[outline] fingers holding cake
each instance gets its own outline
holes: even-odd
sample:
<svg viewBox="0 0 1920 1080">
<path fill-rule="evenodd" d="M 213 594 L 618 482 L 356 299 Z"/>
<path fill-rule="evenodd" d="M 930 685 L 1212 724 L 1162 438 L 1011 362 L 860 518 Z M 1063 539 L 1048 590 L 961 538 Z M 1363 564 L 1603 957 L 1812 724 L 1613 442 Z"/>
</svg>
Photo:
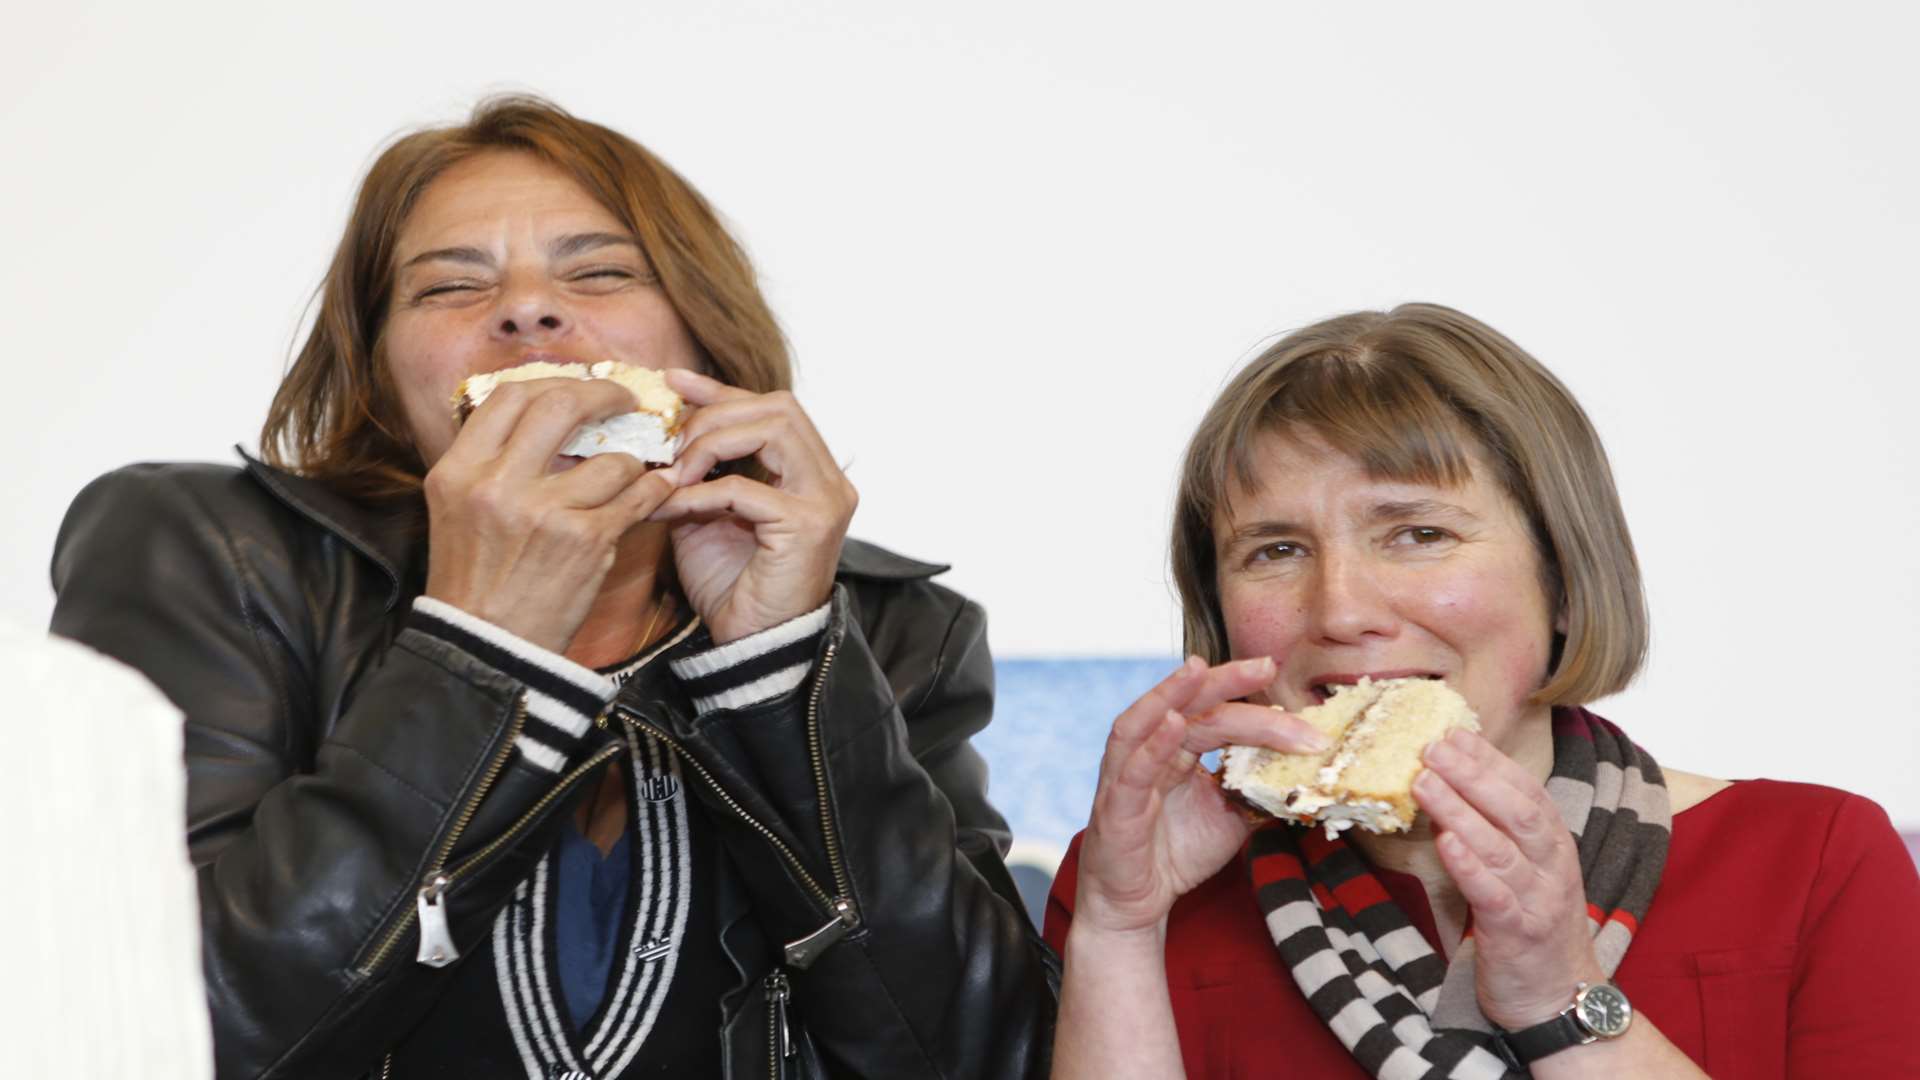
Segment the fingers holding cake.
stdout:
<svg viewBox="0 0 1920 1080">
<path fill-rule="evenodd" d="M 807 613 L 826 601 L 858 496 L 799 402 L 788 392 L 754 393 L 687 370 L 666 371 L 667 384 L 694 407 L 677 430 L 681 452 L 667 472 L 678 488 L 649 519 L 669 526 L 679 584 L 718 642 L 732 641 Z M 710 475 L 719 464 L 753 459 L 765 475 Z"/>
<path fill-rule="evenodd" d="M 634 396 L 614 382 L 555 379 L 507 384 L 471 410 L 467 423 L 426 475 L 423 488 L 428 511 L 428 576 L 425 593 L 553 652 L 564 651 L 579 628 L 612 563 L 616 545 L 673 492 L 670 483 L 627 454 L 604 454 L 560 472 L 551 471 L 567 440 L 583 425 L 633 408 Z"/>
<path fill-rule="evenodd" d="M 1286 751 L 1315 750 L 1325 745 L 1319 732 L 1290 714 L 1276 708 L 1246 703 L 1243 699 L 1268 687 L 1276 671 L 1270 658 L 1258 657 L 1209 667 L 1194 657 L 1135 702 L 1115 724 L 1109 743 L 1127 729 L 1157 724 L 1168 711 L 1177 714 L 1184 732 L 1179 748 L 1193 757 L 1233 744 L 1255 745 Z"/>
<path fill-rule="evenodd" d="M 1275 671 L 1270 659 L 1244 660 L 1210 667 L 1193 657 L 1116 717 L 1102 759 L 1099 784 L 1081 854 L 1075 933 L 1147 930 L 1159 924 L 1179 896 L 1214 874 L 1238 849 L 1250 826 L 1220 792 L 1217 782 L 1196 764 L 1198 755 L 1236 738 L 1292 744 L 1313 734 L 1296 730 L 1299 722 L 1269 707 L 1243 704 L 1237 700 L 1267 687 Z"/>
<path fill-rule="evenodd" d="M 1329 746 L 1325 734 L 1294 715 L 1275 707 L 1231 701 L 1190 716 L 1185 748 L 1197 755 L 1230 745 L 1253 746 L 1285 753 L 1317 753 Z"/>
<path fill-rule="evenodd" d="M 563 377 L 501 383 L 477 403 L 467 407 L 466 417 L 441 462 L 472 465 L 497 461 L 524 476 L 546 475 L 552 462 L 576 430 L 634 410 L 636 401 L 632 392 L 618 383 L 607 379 L 584 380 Z"/>
<path fill-rule="evenodd" d="M 1569 831 L 1542 782 L 1478 733 L 1459 730 L 1427 747 L 1422 759 L 1427 768 L 1415 786 L 1415 794 L 1440 830 L 1486 825 L 1509 839 L 1525 857 L 1536 862 L 1559 861 L 1578 868 Z"/>
<path fill-rule="evenodd" d="M 1471 908 L 1478 962 L 1478 988 L 1483 1012 L 1498 1024 L 1525 1024 L 1557 1009 L 1568 984 L 1600 977 L 1588 928 L 1584 887 L 1572 839 L 1542 783 L 1476 733 L 1458 732 L 1428 748 L 1424 758 L 1429 768 L 1414 784 L 1414 793 L 1435 827 L 1437 849 L 1445 870 Z"/>
<path fill-rule="evenodd" d="M 793 394 L 783 391 L 759 394 L 725 384 L 696 372 L 677 370 L 666 373 L 669 385 L 696 407 L 680 429 L 684 444 L 675 466 L 682 485 L 697 483 L 721 463 L 753 457 L 759 460 L 782 490 L 807 491 L 846 479 L 813 422 Z"/>
</svg>

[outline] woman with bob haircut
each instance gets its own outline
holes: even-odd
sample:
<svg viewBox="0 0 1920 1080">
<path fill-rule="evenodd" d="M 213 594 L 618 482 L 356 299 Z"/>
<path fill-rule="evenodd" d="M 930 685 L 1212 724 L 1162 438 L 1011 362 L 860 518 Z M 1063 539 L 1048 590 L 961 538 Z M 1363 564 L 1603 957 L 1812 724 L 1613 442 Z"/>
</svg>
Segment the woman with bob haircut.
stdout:
<svg viewBox="0 0 1920 1080">
<path fill-rule="evenodd" d="M 1671 770 L 1584 704 L 1624 688 L 1642 663 L 1649 635 L 1637 561 L 1599 437 L 1569 392 L 1535 359 L 1483 323 L 1446 307 L 1418 304 L 1331 319 L 1284 337 L 1241 370 L 1209 409 L 1187 451 L 1175 509 L 1171 556 L 1191 659 L 1114 721 L 1089 824 L 1067 855 L 1048 906 L 1047 936 L 1066 959 L 1054 1077 L 1246 1076 L 1336 1078 L 1920 1076 L 1908 1029 L 1920 1009 L 1920 984 L 1899 975 L 1920 966 L 1920 878 L 1884 812 L 1869 800 L 1828 788 L 1766 780 L 1731 782 Z M 1293 714 L 1366 677 L 1442 677 L 1472 705 L 1482 732 L 1457 732 L 1428 748 L 1413 792 L 1423 811 L 1409 833 L 1340 835 L 1242 815 L 1196 758 L 1227 743 L 1309 751 L 1318 735 Z"/>
<path fill-rule="evenodd" d="M 269 409 L 258 459 L 239 467 L 139 464 L 99 478 L 76 498 L 57 540 L 53 630 L 134 665 L 185 710 L 190 852 L 198 873 L 204 956 L 220 1077 L 546 1077 L 725 1076 L 1019 1077 L 1043 1071 L 1058 976 L 1001 862 L 1009 838 L 969 739 L 990 720 L 992 673 L 980 607 L 929 580 L 944 569 L 845 538 L 857 496 L 793 394 L 786 346 L 745 255 L 698 192 L 632 139 L 534 98 L 483 101 L 465 124 L 408 134 L 383 151 L 365 179 L 319 295 L 318 316 Z M 691 407 L 674 464 L 650 470 L 629 454 L 561 455 L 576 428 L 635 409 L 635 397 L 615 381 L 553 378 L 503 384 L 461 423 L 450 404 L 464 378 L 525 363 L 609 360 L 656 368 Z"/>
</svg>

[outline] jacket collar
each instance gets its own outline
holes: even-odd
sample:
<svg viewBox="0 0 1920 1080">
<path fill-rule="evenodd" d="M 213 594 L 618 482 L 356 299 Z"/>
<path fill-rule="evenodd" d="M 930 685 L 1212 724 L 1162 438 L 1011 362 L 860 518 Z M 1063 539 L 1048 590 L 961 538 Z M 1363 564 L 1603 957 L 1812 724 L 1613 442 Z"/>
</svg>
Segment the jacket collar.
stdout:
<svg viewBox="0 0 1920 1080">
<path fill-rule="evenodd" d="M 404 584 L 422 559 L 419 526 L 406 515 L 387 512 L 350 500 L 318 482 L 269 465 L 236 446 L 248 473 L 286 506 L 335 536 L 384 572 L 391 586 L 385 608 L 390 612 L 401 602 Z M 950 566 L 911 559 L 870 543 L 850 538 L 843 545 L 838 568 L 839 576 L 884 581 L 922 580 L 945 572 Z"/>
<path fill-rule="evenodd" d="M 290 509 L 331 534 L 382 570 L 391 585 L 385 608 L 390 612 L 401 602 L 403 587 L 421 554 L 418 527 L 407 515 L 387 512 L 350 500 L 320 483 L 262 462 L 236 446 L 247 473 Z"/>
</svg>

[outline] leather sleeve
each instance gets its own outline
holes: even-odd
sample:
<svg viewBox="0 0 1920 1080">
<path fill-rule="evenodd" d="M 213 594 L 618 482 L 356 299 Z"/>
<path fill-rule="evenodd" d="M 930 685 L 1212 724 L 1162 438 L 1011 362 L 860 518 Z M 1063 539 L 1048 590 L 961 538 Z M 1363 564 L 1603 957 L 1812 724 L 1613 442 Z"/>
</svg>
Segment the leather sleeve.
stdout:
<svg viewBox="0 0 1920 1080">
<path fill-rule="evenodd" d="M 986 766 L 967 740 L 991 718 L 992 670 L 980 607 L 924 581 L 865 586 L 857 611 L 846 584 L 837 588 L 828 633 L 809 686 L 779 702 L 693 721 L 684 737 L 695 754 L 731 775 L 758 781 L 743 805 L 777 820 L 773 831 L 795 849 L 817 883 L 830 893 L 851 893 L 860 926 L 793 977 L 793 1001 L 820 1053 L 841 1073 L 852 1076 L 1013 1078 L 1046 1075 L 1058 984 L 1058 966 L 1032 928 L 1001 860 L 1006 824 L 986 800 Z M 750 829 L 723 832 L 754 895 L 756 916 L 780 942 L 801 938 L 831 921 L 816 897 Z M 821 770 L 810 768 L 817 736 Z M 824 779 L 826 815 L 817 795 Z"/>
<path fill-rule="evenodd" d="M 355 1075 L 365 1070 L 432 1002 L 446 973 L 414 963 L 418 931 L 408 930 L 382 964 L 373 964 L 373 947 L 412 911 L 423 875 L 482 789 L 493 792 L 454 853 L 470 848 L 483 826 L 532 801 L 552 783 L 520 764 L 503 770 L 522 685 L 464 651 L 418 630 L 403 630 L 326 733 L 307 675 L 329 589 L 352 588 L 352 582 L 315 582 L 300 572 L 314 534 L 303 534 L 247 479 L 230 470 L 135 465 L 97 480 L 76 498 L 61 529 L 52 566 L 56 603 L 51 629 L 141 669 L 184 711 L 189 787 L 188 838 L 197 873 L 206 974 L 219 1077 Z M 463 949 L 475 947 L 511 884 L 483 880 L 450 901 L 454 936 Z"/>
</svg>

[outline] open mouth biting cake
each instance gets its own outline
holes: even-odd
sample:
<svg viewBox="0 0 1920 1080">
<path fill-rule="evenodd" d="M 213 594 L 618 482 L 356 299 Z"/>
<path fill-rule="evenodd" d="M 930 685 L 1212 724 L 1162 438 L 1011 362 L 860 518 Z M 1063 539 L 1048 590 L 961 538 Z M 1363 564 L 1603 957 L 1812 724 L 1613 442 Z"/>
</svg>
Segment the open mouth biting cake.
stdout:
<svg viewBox="0 0 1920 1080">
<path fill-rule="evenodd" d="M 1421 768 L 1424 749 L 1456 728 L 1479 731 L 1478 719 L 1463 698 L 1439 679 L 1403 678 L 1378 681 L 1362 677 L 1356 684 L 1336 686 L 1329 700 L 1295 714 L 1322 732 L 1331 744 L 1324 753 L 1285 753 L 1265 748 L 1230 746 L 1223 753 L 1220 781 L 1255 807 L 1286 821 L 1323 824 L 1329 838 L 1354 825 L 1373 833 L 1407 831 L 1418 810 L 1410 789 Z"/>
<path fill-rule="evenodd" d="M 610 379 L 631 390 L 638 402 L 637 410 L 580 427 L 558 453 L 587 458 L 604 453 L 625 452 L 649 464 L 670 464 L 681 450 L 678 432 L 686 411 L 683 399 L 667 385 L 661 371 L 612 361 L 589 364 L 536 361 L 492 372 L 469 376 L 458 385 L 453 400 L 456 418 L 461 423 L 503 383 L 547 378 Z"/>
</svg>

